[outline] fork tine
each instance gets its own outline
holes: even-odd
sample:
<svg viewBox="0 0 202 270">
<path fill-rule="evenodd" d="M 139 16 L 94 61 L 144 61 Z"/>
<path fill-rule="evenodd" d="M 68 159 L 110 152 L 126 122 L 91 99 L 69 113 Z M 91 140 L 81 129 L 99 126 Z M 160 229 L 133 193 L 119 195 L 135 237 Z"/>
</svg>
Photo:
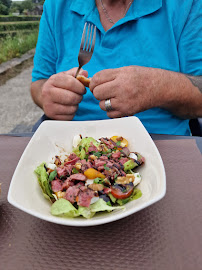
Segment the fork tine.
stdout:
<svg viewBox="0 0 202 270">
<path fill-rule="evenodd" d="M 84 45 L 85 39 L 86 30 L 87 22 L 85 22 L 84 29 L 83 30 L 81 42 L 80 49 L 83 49 Z"/>
<path fill-rule="evenodd" d="M 89 51 L 90 53 L 91 41 L 92 35 L 93 25 L 91 25 L 91 29 L 90 34 L 88 47 L 87 51 Z"/>
<path fill-rule="evenodd" d="M 93 40 L 92 42 L 91 51 L 93 53 L 95 45 L 96 33 L 96 26 L 94 26 Z"/>
<path fill-rule="evenodd" d="M 88 63 L 90 60 L 92 56 L 95 44 L 96 32 L 96 25 L 93 32 L 93 25 L 90 23 L 87 24 L 87 21 L 84 25 L 84 27 L 81 40 L 80 48 L 78 58 L 79 66 L 76 72 L 75 78 L 76 78 L 82 66 Z M 90 32 L 90 36 L 89 38 L 89 34 Z M 93 33 L 93 38 L 92 36 Z M 87 35 L 86 33 L 87 31 Z M 91 44 L 92 42 L 92 46 Z"/>
<path fill-rule="evenodd" d="M 90 22 L 88 25 L 87 35 L 86 39 L 85 43 L 86 41 L 85 45 L 84 50 L 86 50 L 88 45 L 88 41 L 90 44 L 89 36 L 90 26 Z"/>
</svg>

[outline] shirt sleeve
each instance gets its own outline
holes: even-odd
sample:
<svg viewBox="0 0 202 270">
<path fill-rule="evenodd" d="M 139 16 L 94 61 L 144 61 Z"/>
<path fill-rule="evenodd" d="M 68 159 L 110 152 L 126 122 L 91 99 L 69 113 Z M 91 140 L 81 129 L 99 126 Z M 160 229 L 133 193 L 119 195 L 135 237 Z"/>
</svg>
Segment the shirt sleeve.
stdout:
<svg viewBox="0 0 202 270">
<path fill-rule="evenodd" d="M 50 77 L 52 75 L 56 73 L 56 64 L 57 54 L 54 36 L 54 17 L 53 8 L 51 4 L 51 2 L 52 1 L 46 0 L 44 4 L 42 18 L 41 16 L 39 31 L 38 39 L 34 59 L 34 67 L 32 73 L 32 82 L 42 79 L 46 79 Z"/>
<path fill-rule="evenodd" d="M 193 75 L 202 75 L 202 1 L 200 0 L 193 0 L 192 6 L 181 34 L 180 39 L 178 45 L 178 51 L 180 63 L 180 69 L 182 73 Z"/>
</svg>

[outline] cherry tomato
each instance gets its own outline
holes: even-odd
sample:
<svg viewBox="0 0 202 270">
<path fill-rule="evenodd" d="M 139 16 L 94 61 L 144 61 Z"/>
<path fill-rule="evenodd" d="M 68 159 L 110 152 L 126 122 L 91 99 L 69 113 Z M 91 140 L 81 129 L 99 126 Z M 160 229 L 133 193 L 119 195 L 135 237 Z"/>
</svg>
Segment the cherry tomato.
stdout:
<svg viewBox="0 0 202 270">
<path fill-rule="evenodd" d="M 123 199 L 127 198 L 132 194 L 134 187 L 133 185 L 128 185 L 130 184 L 122 186 L 116 185 L 112 186 L 111 189 L 111 193 L 115 198 L 119 199 Z"/>
</svg>

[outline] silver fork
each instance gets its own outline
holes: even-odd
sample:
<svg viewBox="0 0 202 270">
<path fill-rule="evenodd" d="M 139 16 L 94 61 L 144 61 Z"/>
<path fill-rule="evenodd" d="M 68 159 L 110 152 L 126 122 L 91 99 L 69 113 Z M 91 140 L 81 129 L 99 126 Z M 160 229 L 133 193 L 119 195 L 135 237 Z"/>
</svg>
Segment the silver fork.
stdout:
<svg viewBox="0 0 202 270">
<path fill-rule="evenodd" d="M 84 26 L 81 42 L 80 49 L 78 57 L 79 66 L 76 73 L 75 78 L 76 78 L 82 66 L 88 63 L 90 60 L 92 56 L 94 50 L 96 35 L 96 26 L 90 23 L 89 22 L 87 26 L 87 21 Z M 90 37 L 89 35 L 90 32 Z M 94 27 L 94 31 L 93 29 Z"/>
</svg>

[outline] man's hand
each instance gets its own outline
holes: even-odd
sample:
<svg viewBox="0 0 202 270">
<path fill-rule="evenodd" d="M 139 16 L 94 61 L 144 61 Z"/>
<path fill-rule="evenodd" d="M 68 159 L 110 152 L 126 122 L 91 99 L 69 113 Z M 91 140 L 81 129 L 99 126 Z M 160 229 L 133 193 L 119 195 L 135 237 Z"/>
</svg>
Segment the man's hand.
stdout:
<svg viewBox="0 0 202 270">
<path fill-rule="evenodd" d="M 130 116 L 154 107 L 159 107 L 170 111 L 177 116 L 184 118 L 194 118 L 202 116 L 202 94 L 199 88 L 191 83 L 191 81 L 183 74 L 179 73 L 156 68 L 152 68 L 137 66 L 129 66 L 116 69 L 110 69 L 101 71 L 95 74 L 91 80 L 89 87 L 96 99 L 100 100 L 100 108 L 106 111 L 105 104 L 106 99 L 110 99 L 112 108 L 113 109 L 106 114 L 111 118 L 115 118 L 119 117 Z"/>
<path fill-rule="evenodd" d="M 134 115 L 134 114 L 145 110 L 158 105 L 157 89 L 152 86 L 154 86 L 153 77 L 153 70 L 145 67 L 132 66 L 115 69 L 103 70 L 94 75 L 90 83 L 90 89 L 95 97 L 96 99 L 100 100 L 100 108 L 105 111 L 105 100 L 110 99 L 113 110 L 108 112 L 107 115 L 111 118 L 113 118 Z"/>
<path fill-rule="evenodd" d="M 43 84 L 40 93 L 38 93 L 38 100 L 40 100 L 37 105 L 41 106 L 47 116 L 52 119 L 57 120 L 72 120 L 78 108 L 78 104 L 82 101 L 83 96 L 86 92 L 84 85 L 74 77 L 76 72 L 76 67 L 68 71 L 59 73 L 52 76 Z M 79 73 L 85 76 L 88 76 L 87 72 L 83 70 Z M 34 94 L 34 88 L 32 91 L 32 97 Z"/>
</svg>

